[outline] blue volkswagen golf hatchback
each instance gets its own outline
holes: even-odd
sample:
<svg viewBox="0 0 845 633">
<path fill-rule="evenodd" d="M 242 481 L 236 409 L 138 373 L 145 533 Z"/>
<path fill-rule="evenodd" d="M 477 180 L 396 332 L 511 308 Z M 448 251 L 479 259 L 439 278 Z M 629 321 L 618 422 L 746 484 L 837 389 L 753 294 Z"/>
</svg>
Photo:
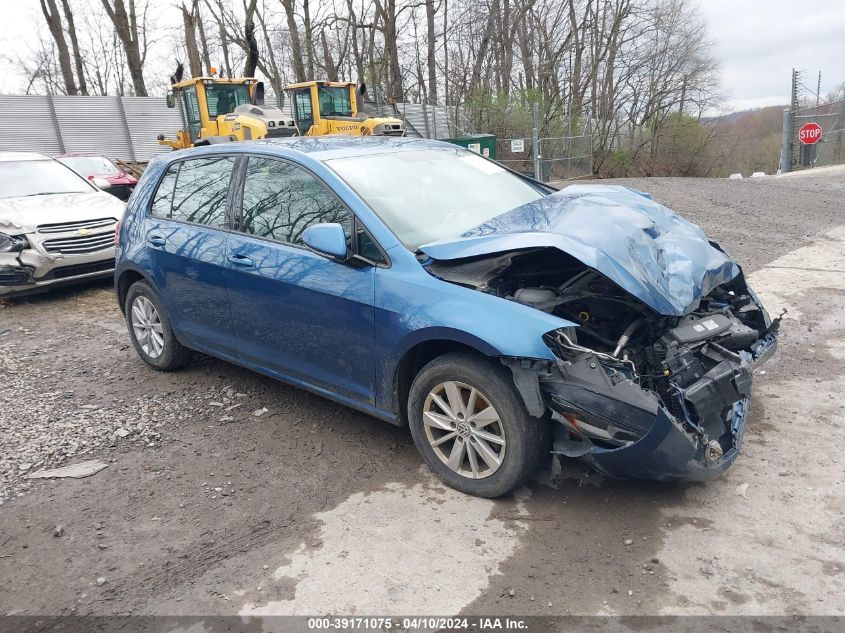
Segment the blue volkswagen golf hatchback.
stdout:
<svg viewBox="0 0 845 633">
<path fill-rule="evenodd" d="M 221 144 L 176 152 L 152 161 L 132 196 L 117 235 L 116 291 L 136 353 L 154 370 L 175 370 L 198 350 L 298 386 L 409 429 L 422 458 L 444 482 L 468 493 L 489 497 L 505 494 L 531 477 L 539 467 L 577 457 L 606 475 L 666 480 L 714 478 L 727 469 L 737 456 L 747 415 L 753 367 L 774 352 L 779 320 L 771 321 L 738 265 L 696 227 L 642 193 L 624 187 L 579 185 L 556 191 L 455 145 L 418 139 L 322 137 Z"/>
</svg>

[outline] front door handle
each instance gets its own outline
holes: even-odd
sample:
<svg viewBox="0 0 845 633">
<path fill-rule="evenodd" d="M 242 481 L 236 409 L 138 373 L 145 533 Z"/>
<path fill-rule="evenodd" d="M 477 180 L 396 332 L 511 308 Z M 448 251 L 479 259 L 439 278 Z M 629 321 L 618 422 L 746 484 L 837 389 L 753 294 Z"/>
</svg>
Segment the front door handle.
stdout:
<svg viewBox="0 0 845 633">
<path fill-rule="evenodd" d="M 151 246 L 158 247 L 164 247 L 166 244 L 166 239 L 160 236 L 156 235 L 151 235 L 153 236 L 148 236 L 148 242 Z"/>
<path fill-rule="evenodd" d="M 239 254 L 229 255 L 229 261 L 233 264 L 237 266 L 244 267 L 254 267 L 254 261 L 250 258 L 246 256 Z"/>
</svg>

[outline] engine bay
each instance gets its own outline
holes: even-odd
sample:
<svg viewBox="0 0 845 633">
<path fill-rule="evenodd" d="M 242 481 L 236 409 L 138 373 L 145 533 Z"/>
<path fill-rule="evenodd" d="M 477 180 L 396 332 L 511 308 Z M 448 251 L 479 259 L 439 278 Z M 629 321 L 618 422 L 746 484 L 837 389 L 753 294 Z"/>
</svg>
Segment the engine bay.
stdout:
<svg viewBox="0 0 845 633">
<path fill-rule="evenodd" d="M 558 249 L 539 248 L 453 262 L 434 262 L 428 266 L 429 271 L 443 279 L 541 310 L 579 325 L 548 332 L 546 342 L 561 362 L 565 380 L 578 385 L 577 391 L 561 386 L 553 396 L 564 423 L 577 436 L 603 447 L 620 447 L 635 441 L 649 431 L 651 422 L 627 409 L 606 415 L 608 399 L 629 405 L 640 398 L 636 391 L 653 394 L 654 405 L 642 401 L 633 405 L 638 411 L 663 406 L 684 428 L 719 455 L 730 448 L 733 407 L 750 394 L 750 366 L 773 342 L 779 320 L 769 324 L 767 316 L 746 285 L 742 274 L 714 289 L 699 300 L 697 309 L 681 317 L 660 315 L 600 273 Z M 601 366 L 609 383 L 603 386 L 587 376 L 589 367 Z M 588 391 L 604 397 L 604 406 L 585 395 Z"/>
</svg>

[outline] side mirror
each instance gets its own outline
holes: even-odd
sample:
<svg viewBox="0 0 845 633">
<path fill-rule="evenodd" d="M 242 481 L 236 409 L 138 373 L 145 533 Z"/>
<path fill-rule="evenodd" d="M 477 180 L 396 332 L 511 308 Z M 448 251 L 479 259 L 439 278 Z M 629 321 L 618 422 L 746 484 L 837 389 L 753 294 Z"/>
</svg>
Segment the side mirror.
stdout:
<svg viewBox="0 0 845 633">
<path fill-rule="evenodd" d="M 174 92 L 170 92 L 166 93 L 166 104 L 168 108 L 175 108 L 175 97 L 173 93 Z"/>
<path fill-rule="evenodd" d="M 254 90 L 252 102 L 255 105 L 263 106 L 265 103 L 265 87 L 263 81 L 257 82 Z"/>
<path fill-rule="evenodd" d="M 357 90 L 360 96 L 362 96 L 366 95 L 367 90 L 366 88 L 366 84 L 362 81 L 359 85 Z"/>
<path fill-rule="evenodd" d="M 99 177 L 93 177 L 89 180 L 99 189 L 104 190 L 111 188 L 111 183 L 107 180 L 103 178 Z"/>
<path fill-rule="evenodd" d="M 344 261 L 348 258 L 348 251 L 345 232 L 342 226 L 337 223 L 321 223 L 310 226 L 303 232 L 303 240 L 306 246 L 312 250 L 318 253 L 337 260 Z"/>
</svg>

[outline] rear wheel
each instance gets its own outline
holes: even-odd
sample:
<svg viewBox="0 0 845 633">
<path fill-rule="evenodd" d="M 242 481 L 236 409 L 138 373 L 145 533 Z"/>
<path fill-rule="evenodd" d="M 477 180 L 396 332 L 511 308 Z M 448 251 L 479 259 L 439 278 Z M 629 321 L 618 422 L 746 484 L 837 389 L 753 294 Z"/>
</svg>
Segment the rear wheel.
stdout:
<svg viewBox="0 0 845 633">
<path fill-rule="evenodd" d="M 173 333 L 170 321 L 157 295 L 146 281 L 136 281 L 129 289 L 126 296 L 124 311 L 131 340 L 138 354 L 150 367 L 162 371 L 172 371 L 182 366 L 190 359 L 191 351 L 180 344 Z"/>
<path fill-rule="evenodd" d="M 528 414 L 508 372 L 488 360 L 468 354 L 454 353 L 437 358 L 424 367 L 414 380 L 409 394 L 408 413 L 411 432 L 417 448 L 430 468 L 448 485 L 475 496 L 494 497 L 506 494 L 529 479 L 541 465 L 548 443 L 548 425 L 546 420 L 533 418 Z"/>
</svg>

